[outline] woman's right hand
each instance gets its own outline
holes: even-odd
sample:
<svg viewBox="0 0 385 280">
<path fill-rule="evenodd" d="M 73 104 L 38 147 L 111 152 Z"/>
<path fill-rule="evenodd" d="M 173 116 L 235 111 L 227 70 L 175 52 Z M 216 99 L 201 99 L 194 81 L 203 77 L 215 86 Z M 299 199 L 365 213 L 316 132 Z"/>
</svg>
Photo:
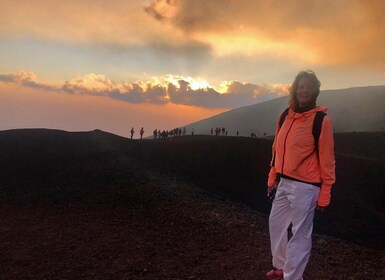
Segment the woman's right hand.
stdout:
<svg viewBox="0 0 385 280">
<path fill-rule="evenodd" d="M 271 186 L 272 187 L 268 186 L 267 191 L 267 196 L 271 199 L 273 199 L 277 188 L 278 187 L 278 183 L 277 182 L 273 182 L 275 183 Z"/>
</svg>

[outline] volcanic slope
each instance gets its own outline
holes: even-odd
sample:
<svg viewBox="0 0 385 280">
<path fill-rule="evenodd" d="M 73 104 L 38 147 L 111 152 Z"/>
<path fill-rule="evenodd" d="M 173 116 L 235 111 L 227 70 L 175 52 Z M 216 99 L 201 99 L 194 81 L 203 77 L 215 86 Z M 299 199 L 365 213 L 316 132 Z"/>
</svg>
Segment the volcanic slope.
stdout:
<svg viewBox="0 0 385 280">
<path fill-rule="evenodd" d="M 265 198 L 265 182 L 270 154 L 271 141 L 259 139 L 228 137 L 180 137 L 166 141 L 144 140 L 130 140 L 100 131 L 70 133 L 62 131 L 42 130 L 12 130 L 0 132 L 0 164 L 2 175 L 0 179 L 1 202 L 0 221 L 0 273 L 4 279 L 256 279 L 264 279 L 264 274 L 270 267 L 270 256 L 266 214 L 270 204 Z M 319 226 L 338 218 L 328 213 L 341 210 L 335 205 L 344 203 L 343 184 L 350 183 L 350 192 L 359 191 L 360 177 L 356 169 L 369 162 L 382 163 L 381 157 L 350 154 L 346 146 L 344 152 L 336 158 L 346 166 L 335 188 L 333 204 L 324 216 L 317 214 L 316 220 L 320 220 L 315 229 L 313 253 L 305 275 L 306 279 L 332 279 L 345 279 L 348 270 L 350 279 L 381 279 L 385 272 L 384 250 L 379 239 L 365 240 L 366 231 L 375 235 L 384 223 L 378 220 L 377 229 L 367 220 L 356 218 L 363 232 L 361 237 L 347 225 L 340 227 L 350 231 L 347 238 L 335 238 L 325 234 Z M 381 216 L 381 189 L 377 186 L 377 196 L 352 195 L 349 199 L 364 212 L 370 207 L 375 215 Z M 370 165 L 362 176 L 370 175 L 366 181 L 366 188 L 376 187 L 375 181 L 383 178 L 379 170 Z M 381 135 L 368 135 L 374 137 L 373 141 L 381 146 Z M 338 212 L 344 219 L 348 213 Z M 336 149 L 339 142 L 336 135 Z"/>
</svg>

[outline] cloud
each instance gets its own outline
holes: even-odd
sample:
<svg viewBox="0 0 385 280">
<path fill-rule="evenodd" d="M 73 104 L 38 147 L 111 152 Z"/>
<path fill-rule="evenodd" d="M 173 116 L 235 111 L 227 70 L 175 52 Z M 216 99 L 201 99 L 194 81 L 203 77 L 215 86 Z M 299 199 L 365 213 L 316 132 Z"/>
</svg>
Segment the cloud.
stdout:
<svg viewBox="0 0 385 280">
<path fill-rule="evenodd" d="M 257 55 L 263 53 L 271 53 L 282 56 L 289 56 L 293 58 L 310 62 L 324 64 L 367 65 L 373 67 L 385 68 L 385 46 L 384 42 L 385 34 L 384 28 L 385 22 L 383 15 L 385 8 L 385 2 L 381 0 L 365 1 L 361 0 L 319 1 L 282 1 L 278 0 L 264 1 L 245 0 L 241 2 L 230 0 L 214 0 L 210 1 L 202 0 L 190 1 L 184 0 L 172 1 L 172 5 L 166 0 L 158 0 L 152 2 L 147 8 L 155 18 L 163 24 L 171 24 L 191 38 L 197 38 L 212 45 L 218 53 L 228 53 L 245 52 L 251 55 Z"/>
<path fill-rule="evenodd" d="M 17 71 L 17 72 L 9 74 L 0 74 L 0 81 L 8 83 L 12 83 L 31 88 L 33 88 L 45 90 L 54 90 L 57 89 L 53 86 L 46 85 L 41 83 L 37 82 L 37 77 L 33 72 L 29 72 L 22 70 Z"/>
<path fill-rule="evenodd" d="M 142 1 L 124 1 L 118 0 L 102 1 L 84 0 L 80 1 L 74 0 L 61 1 L 39 0 L 30 1 L 26 0 L 12 1 L 6 0 L 1 2 L 0 17 L 0 38 L 22 37 L 35 38 L 78 45 L 95 45 L 105 48 L 110 48 L 114 51 L 124 51 L 147 46 L 164 49 L 169 45 L 172 51 L 179 47 L 186 52 L 190 50 L 194 52 L 203 48 L 204 52 L 208 48 L 207 44 L 198 40 L 191 40 L 172 26 L 159 24 L 152 18 L 157 16 L 145 7 Z M 164 18 L 174 16 L 169 11 L 162 13 Z M 166 1 L 170 4 L 174 1 Z"/>
<path fill-rule="evenodd" d="M 9 74 L 0 74 L 0 81 L 14 83 L 34 82 L 37 80 L 37 76 L 32 72 L 22 71 L 24 70 L 22 70 L 17 71 L 17 72 Z"/>
<path fill-rule="evenodd" d="M 366 1 L 362 0 L 286 1 L 275 0 L 263 1 L 246 0 L 242 1 L 226 0 L 168 0 L 126 1 L 112 0 L 108 1 L 76 0 L 59 1 L 41 0 L 22 0 L 14 1 L 7 0 L 1 1 L 0 16 L 0 38 L 31 38 L 46 42 L 63 43 L 76 46 L 83 45 L 118 53 L 136 56 L 141 49 L 150 50 L 151 65 L 158 64 L 164 67 L 172 67 L 161 57 L 165 57 L 182 70 L 194 70 L 209 67 L 210 62 L 225 56 L 242 55 L 253 58 L 262 57 L 288 59 L 294 64 L 300 62 L 307 65 L 338 65 L 368 67 L 385 69 L 384 18 L 385 2 L 381 0 Z"/>
<path fill-rule="evenodd" d="M 150 104 L 173 104 L 193 106 L 208 108 L 235 108 L 265 101 L 284 95 L 288 93 L 288 85 L 259 86 L 249 83 L 244 83 L 237 81 L 231 81 L 222 83 L 221 88 L 224 90 L 221 93 L 208 85 L 204 80 L 174 76 L 170 75 L 161 79 L 155 79 L 152 81 L 141 81 L 120 83 L 116 83 L 108 79 L 103 75 L 93 73 L 77 77 L 67 81 L 60 87 L 38 83 L 36 75 L 31 72 L 20 71 L 7 75 L 0 75 L 0 81 L 16 84 L 26 87 L 48 90 L 60 93 L 65 93 L 73 95 L 98 96 L 108 97 L 113 99 L 135 104 L 149 103 Z"/>
<path fill-rule="evenodd" d="M 77 77 L 69 81 L 66 81 L 62 88 L 63 91 L 72 94 L 98 95 L 109 95 L 107 94 L 115 89 L 111 81 L 107 79 L 104 75 L 98 75 L 93 73 L 86 75 Z"/>
<path fill-rule="evenodd" d="M 82 53 L 83 58 L 98 53 L 94 63 L 105 60 L 109 57 L 119 57 L 119 64 L 124 59 L 131 59 L 133 63 L 124 67 L 128 68 L 141 67 L 145 68 L 144 73 L 156 68 L 167 68 L 165 72 L 186 71 L 195 73 L 205 65 L 201 61 L 208 61 L 212 55 L 212 46 L 207 42 L 194 38 L 190 38 L 170 24 L 161 24 L 146 12 L 144 8 L 144 1 L 98 0 L 100 1 L 84 0 L 80 1 L 74 0 L 61 1 L 41 0 L 24 0 L 12 1 L 0 1 L 0 40 L 18 42 L 24 48 L 23 39 L 33 44 L 38 44 L 51 47 L 56 51 L 58 46 L 62 52 L 69 51 L 70 55 L 79 55 L 74 52 Z M 56 62 L 61 57 L 54 57 L 46 63 Z M 25 53 L 32 52 L 29 48 Z M 47 52 L 47 56 L 52 54 Z M 39 63 L 44 63 L 44 59 Z"/>
</svg>

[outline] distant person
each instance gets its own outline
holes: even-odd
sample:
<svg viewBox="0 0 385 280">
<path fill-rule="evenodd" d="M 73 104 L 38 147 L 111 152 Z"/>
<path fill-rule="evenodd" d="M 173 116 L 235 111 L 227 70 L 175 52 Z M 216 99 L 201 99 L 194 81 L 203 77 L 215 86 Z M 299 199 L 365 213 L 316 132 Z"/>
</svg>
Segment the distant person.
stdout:
<svg viewBox="0 0 385 280">
<path fill-rule="evenodd" d="M 182 131 L 183 137 L 186 133 L 186 127 L 183 127 L 183 133 Z"/>
<path fill-rule="evenodd" d="M 130 138 L 133 139 L 133 136 L 135 132 L 134 128 L 133 126 L 130 132 L 131 135 Z"/>
<path fill-rule="evenodd" d="M 141 126 L 140 133 L 140 139 L 144 138 L 143 137 L 144 132 L 144 128 L 142 127 Z"/>
<path fill-rule="evenodd" d="M 158 132 L 156 128 L 153 132 L 153 139 L 157 139 L 157 136 Z"/>
<path fill-rule="evenodd" d="M 167 133 L 164 129 L 161 134 L 161 139 L 166 140 L 167 136 Z"/>
<path fill-rule="evenodd" d="M 211 135 L 213 135 L 213 128 L 211 128 Z"/>
<path fill-rule="evenodd" d="M 328 108 L 316 106 L 316 101 L 320 91 L 320 83 L 313 71 L 301 71 L 295 78 L 290 90 L 289 110 L 283 122 L 279 121 L 276 130 L 276 134 L 272 149 L 273 154 L 268 181 L 268 193 L 269 197 L 276 190 L 269 219 L 269 226 L 273 269 L 265 275 L 269 279 L 301 280 L 309 258 L 312 246 L 312 233 L 314 212 L 316 208 L 321 211 L 330 204 L 332 186 L 335 182 L 335 164 L 333 131 L 331 119 L 323 113 L 316 112 L 325 112 Z M 322 122 L 318 145 L 312 132 L 316 115 L 324 115 Z M 292 224 L 292 236 L 289 241 L 287 232 L 290 224 Z"/>
<path fill-rule="evenodd" d="M 239 131 L 238 132 L 237 130 L 236 135 L 239 136 Z"/>
</svg>

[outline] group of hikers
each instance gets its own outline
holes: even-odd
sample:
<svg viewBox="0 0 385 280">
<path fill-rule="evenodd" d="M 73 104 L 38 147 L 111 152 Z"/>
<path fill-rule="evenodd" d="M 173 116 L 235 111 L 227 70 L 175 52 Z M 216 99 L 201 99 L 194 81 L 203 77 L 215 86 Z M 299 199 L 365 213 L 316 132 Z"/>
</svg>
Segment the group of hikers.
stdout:
<svg viewBox="0 0 385 280">
<path fill-rule="evenodd" d="M 171 130 L 165 130 L 161 131 L 160 129 L 155 129 L 153 132 L 153 139 L 167 139 L 168 137 L 177 136 L 181 136 L 186 134 L 186 127 L 183 127 L 183 129 L 181 128 L 175 128 Z M 133 126 L 130 131 L 130 139 L 133 139 L 135 132 L 135 130 Z M 145 132 L 143 127 L 141 127 L 140 132 L 140 139 L 143 139 L 144 132 Z M 194 131 L 192 128 L 192 136 L 194 132 Z"/>
<path fill-rule="evenodd" d="M 153 139 L 160 139 L 164 140 L 168 138 L 168 137 L 177 136 L 181 136 L 186 134 L 186 130 L 185 126 L 182 130 L 182 128 L 175 128 L 171 130 L 163 130 L 163 131 L 156 129 L 153 132 Z"/>
<path fill-rule="evenodd" d="M 171 130 L 165 130 L 155 129 L 153 132 L 153 139 L 159 139 L 164 140 L 170 138 L 168 137 L 180 136 L 184 136 L 188 133 L 186 127 L 182 127 L 184 128 L 175 128 Z M 224 127 L 220 128 L 221 127 L 216 127 L 215 129 L 213 128 L 212 127 L 210 131 L 211 135 L 220 136 L 228 136 L 229 134 L 228 130 Z M 135 132 L 135 130 L 133 126 L 130 131 L 130 139 L 133 139 Z M 143 127 L 142 126 L 139 132 L 140 134 L 140 139 L 143 139 L 144 132 L 145 132 Z M 254 133 L 251 133 L 250 137 L 254 138 L 258 137 L 256 133 L 252 132 Z M 191 131 L 191 135 L 194 135 L 194 128 L 192 128 Z M 239 130 L 236 131 L 236 136 L 240 136 Z M 262 135 L 266 136 L 266 132 Z"/>
</svg>

